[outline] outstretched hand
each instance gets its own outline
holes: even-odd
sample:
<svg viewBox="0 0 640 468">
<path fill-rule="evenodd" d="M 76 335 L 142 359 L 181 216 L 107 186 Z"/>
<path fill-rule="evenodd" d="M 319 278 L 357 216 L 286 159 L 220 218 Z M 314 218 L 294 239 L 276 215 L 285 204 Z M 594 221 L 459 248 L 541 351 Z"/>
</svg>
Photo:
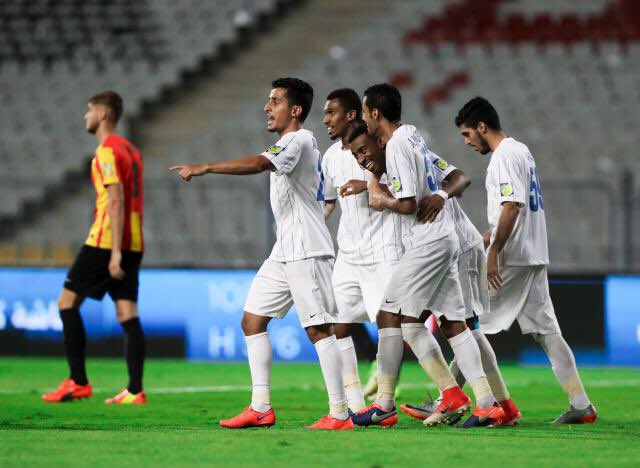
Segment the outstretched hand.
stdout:
<svg viewBox="0 0 640 468">
<path fill-rule="evenodd" d="M 206 166 L 202 164 L 181 164 L 173 166 L 168 169 L 173 172 L 178 171 L 178 175 L 186 182 L 190 181 L 192 177 L 204 175 L 206 172 Z"/>
</svg>

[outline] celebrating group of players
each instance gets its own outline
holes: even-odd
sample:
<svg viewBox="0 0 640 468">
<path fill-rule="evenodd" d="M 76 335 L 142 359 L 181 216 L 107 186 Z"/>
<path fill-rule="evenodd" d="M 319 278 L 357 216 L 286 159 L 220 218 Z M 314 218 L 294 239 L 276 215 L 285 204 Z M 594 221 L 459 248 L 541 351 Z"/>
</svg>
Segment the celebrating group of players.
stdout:
<svg viewBox="0 0 640 468">
<path fill-rule="evenodd" d="M 324 106 L 324 122 L 333 145 L 322 155 L 313 134 L 302 127 L 313 103 L 313 87 L 298 78 L 275 79 L 266 105 L 267 129 L 280 139 L 262 154 L 209 164 L 183 164 L 170 167 L 186 181 L 208 173 L 244 175 L 270 171 L 270 200 L 276 224 L 276 243 L 251 284 L 242 320 L 253 387 L 251 405 L 234 418 L 219 421 L 224 428 L 272 426 L 277 422 L 270 395 L 271 347 L 267 327 L 271 319 L 284 317 L 295 303 L 301 325 L 316 348 L 329 399 L 329 414 L 307 428 L 341 430 L 373 425 L 391 427 L 398 423 L 395 394 L 405 344 L 409 345 L 425 372 L 440 389 L 439 399 L 426 405 L 402 405 L 400 409 L 429 426 L 457 421 L 472 408 L 472 401 L 461 388 L 468 381 L 475 398 L 475 407 L 462 428 L 516 425 L 522 417 L 501 375 L 494 352 L 485 335 L 507 330 L 517 319 L 523 334 L 532 334 L 548 356 L 557 379 L 570 399 L 570 407 L 555 423 L 592 423 L 597 416 L 578 375 L 573 354 L 562 336 L 549 295 L 547 237 L 543 201 L 534 159 L 526 146 L 503 133 L 496 109 L 484 98 L 474 97 L 459 112 L 454 121 L 466 143 L 482 154 L 492 153 L 486 176 L 488 230 L 480 235 L 457 201 L 471 182 L 465 173 L 430 151 L 416 127 L 401 122 L 401 94 L 390 84 L 377 84 L 365 90 L 362 101 L 355 90 L 344 88 L 329 93 Z M 45 401 L 59 401 L 90 396 L 91 388 L 84 371 L 84 329 L 77 309 L 85 296 L 101 298 L 108 291 L 115 300 L 119 318 L 127 335 L 127 357 L 131 384 L 108 403 L 145 403 L 141 380 L 145 341 L 137 315 L 137 279 L 141 250 L 141 158 L 133 145 L 115 134 L 114 106 L 102 94 L 90 99 L 87 126 L 99 139 L 91 176 L 104 210 L 96 212 L 96 226 L 71 269 L 59 302 L 71 375 L 56 391 L 44 396 Z M 376 321 L 378 328 L 377 395 L 373 403 L 365 405 L 350 324 Z M 449 367 L 434 336 L 424 323 L 433 315 L 456 356 Z M 337 257 L 325 222 L 338 201 L 341 209 Z M 120 194 L 121 208 L 113 208 L 112 199 Z M 100 244 L 106 231 L 109 242 Z"/>
</svg>

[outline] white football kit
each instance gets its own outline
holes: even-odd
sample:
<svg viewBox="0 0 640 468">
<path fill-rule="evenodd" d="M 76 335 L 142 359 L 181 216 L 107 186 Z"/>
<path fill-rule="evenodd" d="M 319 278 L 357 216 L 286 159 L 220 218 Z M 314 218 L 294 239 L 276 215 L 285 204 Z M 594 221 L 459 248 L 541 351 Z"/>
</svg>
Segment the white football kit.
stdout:
<svg viewBox="0 0 640 468">
<path fill-rule="evenodd" d="M 469 319 L 490 312 L 486 266 L 486 259 L 482 236 L 463 210 L 456 197 L 446 201 L 445 207 L 451 214 L 460 243 L 458 263 L 458 270 L 466 311 L 465 318 Z M 434 170 L 438 187 L 442 186 L 443 180 L 457 168 L 430 151 L 430 157 Z"/>
<path fill-rule="evenodd" d="M 406 215 L 398 215 L 402 224 L 402 238 L 405 250 L 387 286 L 381 310 L 417 318 L 426 310 L 431 310 L 438 317 L 443 316 L 450 320 L 465 320 L 465 307 L 458 275 L 457 261 L 460 244 L 450 210 L 442 210 L 432 223 L 417 223 L 416 214 Z M 387 182 L 391 192 L 396 199 L 415 197 L 417 203 L 426 196 L 434 194 L 438 189 L 433 166 L 426 143 L 413 125 L 401 125 L 393 134 L 386 147 Z"/>
<path fill-rule="evenodd" d="M 388 211 L 380 212 L 369 207 L 367 190 L 356 195 L 339 196 L 339 189 L 350 180 L 358 180 L 369 181 L 373 175 L 360 167 L 350 150 L 342 149 L 342 141 L 337 141 L 325 152 L 322 163 L 325 180 L 325 200 L 338 200 L 341 210 L 341 214 L 337 239 L 339 249 L 333 273 L 332 280 L 338 312 L 337 323 L 361 323 L 367 321 L 374 321 L 381 305 L 385 288 L 393 270 L 403 252 L 400 219 L 393 213 Z"/>
<path fill-rule="evenodd" d="M 512 233 L 499 257 L 499 266 L 503 284 L 498 290 L 489 290 L 491 314 L 481 317 L 480 322 L 485 333 L 496 333 L 510 328 L 516 318 L 523 334 L 534 333 L 544 334 L 561 333 L 550 296 L 547 276 L 548 254 L 546 224 L 541 190 L 535 162 L 527 146 L 511 138 L 504 138 L 493 153 L 487 170 L 486 183 L 488 221 L 492 230 L 491 243 L 494 239 L 503 202 L 516 202 L 519 206 L 519 213 Z"/>
<path fill-rule="evenodd" d="M 294 302 L 303 327 L 335 322 L 336 310 L 331 284 L 334 252 L 330 234 L 324 222 L 322 205 L 323 183 L 321 168 L 321 156 L 315 139 L 310 131 L 302 129 L 284 135 L 272 146 L 262 154 L 274 164 L 275 170 L 270 175 L 270 201 L 276 225 L 276 241 L 270 256 L 262 265 L 252 283 L 245 305 L 245 311 L 258 315 L 279 318 L 284 317 Z"/>
</svg>

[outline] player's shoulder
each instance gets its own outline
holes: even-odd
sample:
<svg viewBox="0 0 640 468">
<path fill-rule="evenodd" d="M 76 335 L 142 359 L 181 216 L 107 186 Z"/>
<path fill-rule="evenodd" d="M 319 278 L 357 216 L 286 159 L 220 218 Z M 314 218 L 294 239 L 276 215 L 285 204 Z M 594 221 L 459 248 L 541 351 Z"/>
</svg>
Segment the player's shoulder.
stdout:
<svg viewBox="0 0 640 468">
<path fill-rule="evenodd" d="M 502 140 L 494 153 L 497 153 L 502 156 L 509 157 L 520 157 L 530 153 L 529 148 L 523 143 L 511 137 L 507 137 Z"/>
<path fill-rule="evenodd" d="M 103 141 L 100 147 L 105 148 L 111 149 L 116 157 L 139 152 L 138 148 L 128 139 L 118 134 L 111 134 Z"/>
<path fill-rule="evenodd" d="M 323 157 L 326 158 L 331 158 L 335 157 L 335 155 L 339 154 L 343 151 L 342 146 L 342 141 L 338 140 L 328 147 L 325 152 Z"/>
</svg>

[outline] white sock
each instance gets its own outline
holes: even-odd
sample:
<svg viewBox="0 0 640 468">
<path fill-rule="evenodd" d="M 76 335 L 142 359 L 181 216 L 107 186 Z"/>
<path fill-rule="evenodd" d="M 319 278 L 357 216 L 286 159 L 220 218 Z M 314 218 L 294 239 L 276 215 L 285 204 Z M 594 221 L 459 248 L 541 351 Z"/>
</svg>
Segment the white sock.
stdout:
<svg viewBox="0 0 640 468">
<path fill-rule="evenodd" d="M 533 334 L 535 340 L 541 345 L 548 357 L 552 366 L 552 369 L 557 379 L 569 397 L 572 406 L 578 409 L 586 409 L 591 403 L 585 391 L 578 373 L 573 353 L 561 334 L 560 333 L 547 335 Z"/>
<path fill-rule="evenodd" d="M 401 327 L 403 339 L 407 342 L 416 356 L 421 366 L 434 383 L 439 387 L 441 392 L 447 389 L 452 388 L 457 386 L 456 382 L 449 369 L 446 364 L 440 346 L 430 331 L 421 323 L 402 323 Z"/>
<path fill-rule="evenodd" d="M 482 368 L 480 353 L 478 345 L 469 329 L 465 329 L 463 332 L 449 339 L 450 344 L 456 357 L 457 364 L 465 378 L 470 384 L 476 398 L 476 403 L 478 407 L 485 408 L 491 406 L 496 399 L 492 393 L 486 377 Z"/>
<path fill-rule="evenodd" d="M 496 355 L 490 343 L 481 329 L 472 330 L 472 333 L 479 347 L 482 364 L 482 366 L 488 381 L 492 392 L 499 403 L 510 399 L 510 396 L 498 366 Z"/>
<path fill-rule="evenodd" d="M 335 335 L 332 335 L 314 343 L 318 356 L 329 398 L 330 415 L 336 419 L 345 420 L 349 418 L 348 409 L 341 373 L 341 358 Z"/>
<path fill-rule="evenodd" d="M 395 406 L 395 391 L 403 355 L 403 341 L 401 328 L 384 328 L 379 330 L 379 336 L 377 360 L 378 372 L 378 393 L 376 401 L 384 411 L 391 411 Z"/>
<path fill-rule="evenodd" d="M 459 367 L 456 360 L 455 355 L 450 364 L 449 369 L 455 380 L 457 385 L 461 388 L 463 388 L 466 382 L 466 380 Z"/>
<path fill-rule="evenodd" d="M 253 386 L 251 406 L 254 411 L 261 412 L 266 412 L 271 408 L 270 395 L 270 374 L 272 359 L 272 347 L 268 336 L 268 332 L 264 332 L 255 335 L 245 336 L 245 340 L 247 347 L 247 352 L 252 381 Z"/>
<path fill-rule="evenodd" d="M 365 403 L 358 371 L 358 363 L 353 341 L 351 336 L 345 338 L 337 339 L 337 343 L 340 351 L 342 366 L 342 377 L 349 408 L 351 411 L 356 412 L 366 407 Z"/>
</svg>

